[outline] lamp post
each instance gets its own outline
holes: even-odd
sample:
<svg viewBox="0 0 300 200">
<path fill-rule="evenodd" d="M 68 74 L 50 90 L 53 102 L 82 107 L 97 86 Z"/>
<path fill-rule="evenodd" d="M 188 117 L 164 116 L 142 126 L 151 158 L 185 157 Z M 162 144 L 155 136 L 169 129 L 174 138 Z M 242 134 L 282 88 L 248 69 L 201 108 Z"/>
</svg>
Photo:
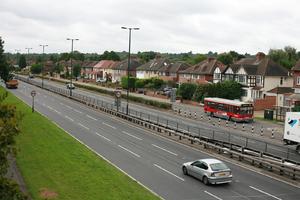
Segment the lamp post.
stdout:
<svg viewBox="0 0 300 200">
<path fill-rule="evenodd" d="M 129 108 L 129 101 L 128 103 L 129 99 L 129 78 L 130 62 L 130 58 L 131 42 L 131 31 L 134 30 L 139 30 L 139 28 L 129 27 L 120 27 L 123 29 L 129 30 L 129 44 L 128 59 L 127 74 L 127 100 L 126 113 L 128 116 Z"/>
<path fill-rule="evenodd" d="M 74 40 L 77 41 L 80 39 L 72 38 L 67 38 L 67 40 L 71 40 L 71 71 L 70 84 L 70 88 L 69 86 L 70 92 L 70 96 L 72 96 L 72 85 L 73 87 L 72 83 L 73 69 L 72 63 L 73 51 L 73 44 Z"/>
<path fill-rule="evenodd" d="M 42 67 L 42 71 L 41 69 L 42 77 L 42 89 L 44 85 L 44 76 L 43 72 L 44 66 L 44 55 L 45 47 L 49 46 L 46 44 L 41 44 L 38 46 L 41 46 L 43 51 L 43 55 L 42 53 L 43 57 L 43 59 L 42 64 L 43 62 Z"/>
<path fill-rule="evenodd" d="M 29 51 L 34 48 L 25 48 L 27 51 L 28 56 L 29 55 Z"/>
<path fill-rule="evenodd" d="M 20 66 L 19 65 L 19 55 L 21 51 L 20 49 L 15 49 L 16 55 L 16 65 Z"/>
</svg>

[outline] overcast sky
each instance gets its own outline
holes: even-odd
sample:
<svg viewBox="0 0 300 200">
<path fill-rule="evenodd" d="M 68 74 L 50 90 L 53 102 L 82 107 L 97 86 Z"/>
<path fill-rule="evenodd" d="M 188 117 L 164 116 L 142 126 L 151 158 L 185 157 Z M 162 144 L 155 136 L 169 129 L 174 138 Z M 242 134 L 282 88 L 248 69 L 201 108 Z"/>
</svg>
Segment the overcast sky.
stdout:
<svg viewBox="0 0 300 200">
<path fill-rule="evenodd" d="M 48 44 L 45 53 L 56 52 L 60 53 L 70 51 L 72 42 L 66 40 L 67 37 L 81 39 L 74 43 L 74 49 L 87 53 L 102 53 L 106 50 L 121 51 L 128 51 L 128 31 L 121 29 L 121 26 L 137 27 L 141 29 L 132 33 L 132 52 L 143 51 L 153 51 L 175 53 L 192 51 L 193 53 L 222 52 L 233 50 L 243 53 L 247 52 L 253 54 L 259 51 L 267 53 L 270 48 L 282 48 L 288 44 L 300 50 L 300 14 L 299 10 L 300 1 L 296 0 L 1 0 L 0 7 L 0 35 L 5 42 L 5 50 L 9 52 L 15 52 L 15 49 L 20 49 L 22 53 L 26 52 L 25 47 L 33 48 L 31 52 L 41 53 L 42 49 L 38 44 Z"/>
</svg>

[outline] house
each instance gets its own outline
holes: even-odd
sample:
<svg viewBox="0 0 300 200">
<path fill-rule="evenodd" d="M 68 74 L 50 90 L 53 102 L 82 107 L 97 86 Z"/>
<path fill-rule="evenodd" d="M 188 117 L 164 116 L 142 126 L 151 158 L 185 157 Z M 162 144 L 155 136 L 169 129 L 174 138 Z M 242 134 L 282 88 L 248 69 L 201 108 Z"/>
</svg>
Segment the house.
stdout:
<svg viewBox="0 0 300 200">
<path fill-rule="evenodd" d="M 256 99 L 262 99 L 266 97 L 266 93 L 271 90 L 277 87 L 292 87 L 293 81 L 289 74 L 288 70 L 271 60 L 270 58 L 266 57 L 264 53 L 258 52 L 255 58 L 244 58 L 227 67 L 224 71 L 222 75 L 222 80 L 234 80 L 238 82 L 243 85 L 244 93 L 242 100 L 245 101 L 253 101 Z"/>
<path fill-rule="evenodd" d="M 163 58 L 159 56 L 156 57 L 156 58 L 142 65 L 136 69 L 136 77 L 140 79 L 146 79 L 154 77 L 159 77 L 160 72 L 162 75 L 163 73 L 163 72 L 158 70 L 161 70 L 159 69 L 166 67 L 172 63 L 166 58 Z"/>
<path fill-rule="evenodd" d="M 292 107 L 296 106 L 300 106 L 300 59 L 291 70 L 292 71 L 293 81 L 294 94 L 291 95 L 287 98 L 290 100 L 291 104 Z"/>
<path fill-rule="evenodd" d="M 92 75 L 91 74 L 93 70 L 93 67 L 99 62 L 97 61 L 84 61 L 82 64 L 81 72 L 81 76 L 85 77 L 84 78 L 90 79 L 92 78 L 88 75 Z"/>
<path fill-rule="evenodd" d="M 158 73 L 160 78 L 165 81 L 171 81 L 178 82 L 179 78 L 179 72 L 187 69 L 192 66 L 184 62 L 176 62 L 174 63 L 170 63 L 169 65 L 165 65 L 158 69 Z"/>
<path fill-rule="evenodd" d="M 184 83 L 189 82 L 201 84 L 205 83 L 209 83 L 221 81 L 221 75 L 224 70 L 225 70 L 226 66 L 215 58 L 211 57 L 195 65 L 190 67 L 185 70 L 179 72 L 179 83 Z"/>
<path fill-rule="evenodd" d="M 116 64 L 112 69 L 112 81 L 115 82 L 120 82 L 122 77 L 125 76 L 127 76 L 128 64 L 128 59 L 126 59 Z M 141 63 L 139 59 L 134 57 L 133 56 L 130 60 L 130 64 L 129 75 L 133 77 L 136 77 L 136 71 L 137 67 L 141 66 Z"/>
<path fill-rule="evenodd" d="M 88 73 L 87 74 L 89 78 L 96 81 L 98 79 L 103 79 L 109 77 L 110 79 L 112 72 L 111 68 L 112 68 L 118 63 L 117 61 L 107 60 L 102 60 L 97 63 L 97 64 L 93 66 L 93 70 Z"/>
<path fill-rule="evenodd" d="M 294 92 L 294 89 L 290 87 L 276 87 L 266 92 L 267 97 L 268 96 L 272 96 L 276 97 L 276 105 L 274 106 L 281 107 L 290 107 L 292 106 L 292 102 L 290 100 L 290 94 L 291 96 Z"/>
</svg>

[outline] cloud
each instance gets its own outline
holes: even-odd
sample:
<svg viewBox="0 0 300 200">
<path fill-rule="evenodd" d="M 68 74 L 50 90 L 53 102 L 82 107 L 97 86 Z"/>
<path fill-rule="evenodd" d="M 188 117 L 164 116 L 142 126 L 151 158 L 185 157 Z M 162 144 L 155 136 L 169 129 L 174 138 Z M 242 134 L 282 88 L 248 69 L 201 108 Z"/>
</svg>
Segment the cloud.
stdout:
<svg viewBox="0 0 300 200">
<path fill-rule="evenodd" d="M 143 51 L 178 52 L 186 52 L 190 51 L 204 53 L 211 51 L 223 52 L 231 50 L 235 50 L 241 53 L 255 53 L 259 51 L 268 52 L 269 48 L 283 48 L 286 44 L 298 48 L 300 44 L 298 38 L 300 31 L 297 27 L 300 15 L 297 9 L 300 4 L 297 0 L 276 0 L 268 1 L 254 0 L 250 1 L 242 0 L 160 0 L 113 0 L 107 1 L 85 0 L 67 0 L 63 1 L 53 0 L 2 0 L 0 6 L 0 17 L 1 21 L 0 34 L 5 41 L 5 49 L 12 52 L 16 49 L 22 49 L 25 53 L 25 47 L 33 47 L 33 52 L 42 52 L 38 45 L 42 43 L 48 44 L 46 52 L 65 52 L 70 50 L 70 42 L 66 41 L 67 37 L 79 38 L 74 47 L 81 52 L 96 52 L 101 53 L 106 50 L 127 51 L 128 45 L 128 31 L 122 30 L 120 26 L 128 26 L 139 27 L 141 30 L 132 32 L 132 52 Z"/>
</svg>

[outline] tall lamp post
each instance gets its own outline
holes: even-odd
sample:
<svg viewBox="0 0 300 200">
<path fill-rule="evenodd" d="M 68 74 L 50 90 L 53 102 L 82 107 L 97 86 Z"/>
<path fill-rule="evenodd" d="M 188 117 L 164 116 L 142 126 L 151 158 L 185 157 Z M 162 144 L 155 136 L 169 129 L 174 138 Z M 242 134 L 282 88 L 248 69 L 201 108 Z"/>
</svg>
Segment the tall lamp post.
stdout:
<svg viewBox="0 0 300 200">
<path fill-rule="evenodd" d="M 129 27 L 120 27 L 123 29 L 129 30 L 129 44 L 128 59 L 127 74 L 127 100 L 126 113 L 128 116 L 129 108 L 129 78 L 130 62 L 130 58 L 131 42 L 131 31 L 134 30 L 139 30 L 139 28 Z"/>
<path fill-rule="evenodd" d="M 45 47 L 49 46 L 46 44 L 41 44 L 38 46 L 41 46 L 43 51 L 43 55 L 42 53 L 43 57 L 43 61 L 41 62 L 43 62 L 42 67 L 41 74 L 42 72 L 42 89 L 44 85 L 44 73 L 43 75 L 44 71 L 43 73 L 44 69 L 44 57 Z"/>
<path fill-rule="evenodd" d="M 34 48 L 25 48 L 27 51 L 28 56 L 29 55 L 29 51 Z"/>
<path fill-rule="evenodd" d="M 72 63 L 73 51 L 73 44 L 74 40 L 77 41 L 80 39 L 72 38 L 67 38 L 67 40 L 71 40 L 71 73 L 70 82 L 71 84 L 69 88 L 70 90 L 70 96 L 72 96 L 72 83 L 73 69 Z"/>
</svg>

